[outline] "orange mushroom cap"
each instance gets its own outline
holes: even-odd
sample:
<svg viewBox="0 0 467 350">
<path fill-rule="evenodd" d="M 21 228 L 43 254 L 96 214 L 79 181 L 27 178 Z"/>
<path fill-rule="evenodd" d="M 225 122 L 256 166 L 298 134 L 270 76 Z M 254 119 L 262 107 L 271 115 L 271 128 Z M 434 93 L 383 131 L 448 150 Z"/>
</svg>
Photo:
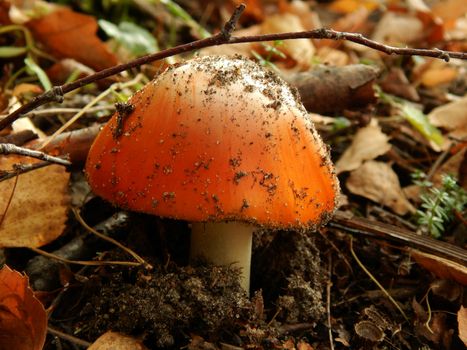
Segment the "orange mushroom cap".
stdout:
<svg viewBox="0 0 467 350">
<path fill-rule="evenodd" d="M 232 58 L 208 56 L 191 60 L 167 70 L 130 98 L 127 109 L 116 113 L 100 133 L 91 148 L 86 165 L 87 178 L 95 193 L 117 205 L 132 210 L 155 214 L 159 216 L 194 221 L 244 221 L 275 228 L 315 227 L 327 221 L 335 209 L 339 190 L 338 182 L 327 150 L 315 129 L 297 95 L 284 81 L 255 63 L 239 57 Z"/>
</svg>

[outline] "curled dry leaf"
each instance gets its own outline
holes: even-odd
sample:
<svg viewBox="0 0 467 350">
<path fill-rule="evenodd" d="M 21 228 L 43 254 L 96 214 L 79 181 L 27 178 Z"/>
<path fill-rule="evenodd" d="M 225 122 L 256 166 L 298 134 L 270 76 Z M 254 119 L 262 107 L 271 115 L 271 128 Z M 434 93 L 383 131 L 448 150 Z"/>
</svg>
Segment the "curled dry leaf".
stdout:
<svg viewBox="0 0 467 350">
<path fill-rule="evenodd" d="M 58 8 L 58 9 L 40 18 L 31 20 L 27 24 L 28 28 L 32 31 L 34 38 L 40 42 L 47 48 L 48 52 L 58 58 L 72 58 L 95 70 L 101 70 L 115 65 L 119 62 L 116 57 L 96 35 L 98 26 L 94 17 L 78 13 L 66 8 Z"/>
<path fill-rule="evenodd" d="M 407 200 L 401 188 L 397 175 L 388 164 L 381 162 L 371 160 L 366 162 L 356 170 L 352 171 L 346 183 L 348 190 L 353 193 L 367 198 L 391 208 L 394 212 L 400 215 L 404 215 L 409 212 L 413 212 L 416 210 Z"/>
<path fill-rule="evenodd" d="M 449 135 L 458 138 L 463 138 L 467 137 L 467 95 L 462 98 L 458 100 L 444 105 L 436 108 L 428 114 L 429 121 L 434 125 L 445 129 L 449 131 Z"/>
<path fill-rule="evenodd" d="M 0 247 L 39 247 L 52 241 L 62 233 L 66 221 L 69 198 L 67 191 L 69 175 L 63 166 L 51 165 L 46 167 L 38 169 L 19 175 L 15 189 L 15 178 L 0 182 L 0 214 L 0 218 L 6 213 L 0 228 Z M 0 157 L 0 169 L 8 170 L 25 159 L 14 156 Z M 8 202 L 14 188 L 14 193 L 9 207 Z"/>
<path fill-rule="evenodd" d="M 411 248 L 410 253 L 412 258 L 420 265 L 434 274 L 438 277 L 444 279 L 454 280 L 462 285 L 467 286 L 467 267 L 453 261 L 434 255 L 422 252 Z"/>
<path fill-rule="evenodd" d="M 116 332 L 108 331 L 98 338 L 87 350 L 143 350 L 147 349 L 142 343 L 141 341 L 121 333 Z"/>
<path fill-rule="evenodd" d="M 459 331 L 459 337 L 466 346 L 467 346 L 467 309 L 462 306 L 458 312 L 457 316 Z"/>
<path fill-rule="evenodd" d="M 0 349 L 31 350 L 41 350 L 44 344 L 47 330 L 47 316 L 44 308 L 42 304 L 34 295 L 32 290 L 28 284 L 28 278 L 4 265 L 0 272 Z"/>
<path fill-rule="evenodd" d="M 381 131 L 380 127 L 374 118 L 369 125 L 358 130 L 358 131 L 355 135 L 351 145 L 346 150 L 336 164 L 336 172 L 339 173 L 346 171 L 351 171 L 360 167 L 364 161 L 372 160 L 384 154 L 390 150 L 391 146 L 389 143 L 389 137 Z"/>
<path fill-rule="evenodd" d="M 372 321 L 364 320 L 363 320 L 354 325 L 355 333 L 362 338 L 368 340 L 372 342 L 381 342 L 384 338 L 385 335 L 383 330 L 377 325 Z"/>
<path fill-rule="evenodd" d="M 378 69 L 367 65 L 356 64 L 343 67 L 329 67 L 322 65 L 317 66 L 306 72 L 301 72 L 286 76 L 286 81 L 297 88 L 300 94 L 302 102 L 308 111 L 318 113 L 330 113 L 352 108 L 359 108 L 374 102 L 376 99 L 373 84 L 378 74 Z"/>
</svg>

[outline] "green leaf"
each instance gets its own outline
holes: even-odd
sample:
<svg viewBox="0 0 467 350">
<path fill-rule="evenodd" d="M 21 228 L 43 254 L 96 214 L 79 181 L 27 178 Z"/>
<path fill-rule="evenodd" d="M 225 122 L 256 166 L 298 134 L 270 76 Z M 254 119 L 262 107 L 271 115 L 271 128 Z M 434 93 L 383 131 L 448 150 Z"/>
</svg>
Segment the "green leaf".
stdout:
<svg viewBox="0 0 467 350">
<path fill-rule="evenodd" d="M 171 0 L 160 0 L 161 3 L 166 6 L 170 13 L 175 16 L 181 19 L 190 27 L 194 30 L 197 31 L 201 38 L 206 38 L 212 35 L 199 24 L 179 5 L 175 2 Z"/>
<path fill-rule="evenodd" d="M 135 56 L 141 56 L 159 51 L 156 39 L 154 37 L 150 32 L 134 23 L 122 21 L 118 26 L 108 21 L 102 19 L 98 21 L 99 25 L 109 37 L 113 38 Z"/>
<path fill-rule="evenodd" d="M 385 102 L 399 109 L 402 116 L 417 130 L 427 139 L 433 142 L 439 146 L 445 141 L 439 129 L 432 125 L 426 115 L 412 104 L 408 101 L 385 93 L 380 89 L 382 88 L 377 87 L 377 92 L 380 98 Z"/>
<path fill-rule="evenodd" d="M 27 51 L 27 47 L 4 46 L 3 46 L 1 47 L 0 48 L 0 58 L 7 58 L 19 56 L 25 54 Z"/>
<path fill-rule="evenodd" d="M 444 139 L 439 129 L 438 129 L 430 123 L 426 115 L 420 110 L 412 105 L 408 102 L 397 103 L 400 107 L 402 116 L 416 129 L 426 138 L 431 141 L 440 146 L 443 143 Z"/>
<path fill-rule="evenodd" d="M 24 62 L 29 71 L 36 75 L 41 83 L 45 90 L 49 90 L 53 87 L 47 75 L 42 69 L 32 58 L 32 57 L 29 56 L 24 59 Z"/>
</svg>

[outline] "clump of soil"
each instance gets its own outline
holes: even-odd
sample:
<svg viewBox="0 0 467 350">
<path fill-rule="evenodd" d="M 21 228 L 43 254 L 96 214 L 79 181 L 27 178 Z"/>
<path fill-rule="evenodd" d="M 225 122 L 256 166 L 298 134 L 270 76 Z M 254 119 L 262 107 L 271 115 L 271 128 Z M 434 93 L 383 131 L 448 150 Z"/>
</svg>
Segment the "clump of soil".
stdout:
<svg viewBox="0 0 467 350">
<path fill-rule="evenodd" d="M 239 329 L 241 322 L 246 322 L 252 317 L 252 308 L 249 299 L 239 284 L 239 271 L 231 267 L 220 267 L 205 265 L 178 267 L 173 264 L 164 271 L 164 267 L 158 267 L 154 273 L 133 269 L 130 273 L 127 267 L 114 269 L 105 277 L 101 277 L 93 286 L 93 295 L 89 300 L 82 313 L 88 319 L 81 324 L 84 333 L 89 339 L 93 339 L 110 329 L 128 334 L 143 336 L 150 347 L 162 347 L 183 346 L 189 342 L 190 332 L 217 341 L 227 330 L 231 332 Z"/>
<path fill-rule="evenodd" d="M 278 319 L 282 320 L 287 323 L 308 322 L 315 323 L 320 320 L 325 311 L 322 299 L 322 293 L 324 289 L 324 275 L 321 265 L 320 256 L 313 237 L 315 233 L 295 231 L 282 231 L 274 232 L 266 231 L 255 236 L 254 246 L 252 278 L 252 289 L 262 289 L 266 304 L 273 304 L 278 306 L 280 311 Z"/>
<path fill-rule="evenodd" d="M 92 341 L 108 330 L 112 330 L 143 338 L 148 348 L 167 348 L 187 346 L 196 336 L 213 343 L 225 342 L 229 344 L 259 346 L 279 342 L 284 326 L 305 322 L 309 329 L 320 322 L 324 311 L 322 300 L 323 280 L 318 251 L 311 234 L 306 232 L 263 231 L 256 234 L 252 270 L 252 287 L 250 299 L 239 283 L 239 270 L 231 266 L 219 267 L 200 261 L 187 266 L 176 258 L 166 265 L 156 264 L 153 271 L 125 266 L 108 266 L 99 269 L 99 274 L 91 275 L 82 295 L 84 304 L 79 319 L 79 323 L 73 326 L 80 331 L 79 336 Z M 110 260 L 125 260 L 121 253 L 112 252 Z M 168 222 L 167 230 L 175 229 L 175 222 Z M 171 235 L 166 244 L 170 247 L 175 235 Z"/>
</svg>

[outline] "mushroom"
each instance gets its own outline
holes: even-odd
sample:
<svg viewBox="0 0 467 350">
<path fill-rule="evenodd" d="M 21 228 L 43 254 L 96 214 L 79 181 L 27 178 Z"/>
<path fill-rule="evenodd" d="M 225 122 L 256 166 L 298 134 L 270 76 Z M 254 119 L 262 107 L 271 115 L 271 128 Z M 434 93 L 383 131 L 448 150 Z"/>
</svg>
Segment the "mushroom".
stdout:
<svg viewBox="0 0 467 350">
<path fill-rule="evenodd" d="M 117 112 L 98 135 L 88 155 L 86 171 L 89 184 L 96 194 L 123 208 L 170 218 L 186 220 L 192 222 L 191 257 L 203 256 L 217 265 L 236 264 L 242 269 L 241 284 L 248 293 L 252 239 L 252 233 L 259 227 L 278 229 L 315 229 L 329 220 L 336 207 L 339 185 L 327 149 L 317 133 L 295 90 L 290 88 L 282 79 L 249 60 L 239 57 L 208 56 L 193 59 L 169 68 L 131 97 L 127 105 L 120 105 Z"/>
</svg>

